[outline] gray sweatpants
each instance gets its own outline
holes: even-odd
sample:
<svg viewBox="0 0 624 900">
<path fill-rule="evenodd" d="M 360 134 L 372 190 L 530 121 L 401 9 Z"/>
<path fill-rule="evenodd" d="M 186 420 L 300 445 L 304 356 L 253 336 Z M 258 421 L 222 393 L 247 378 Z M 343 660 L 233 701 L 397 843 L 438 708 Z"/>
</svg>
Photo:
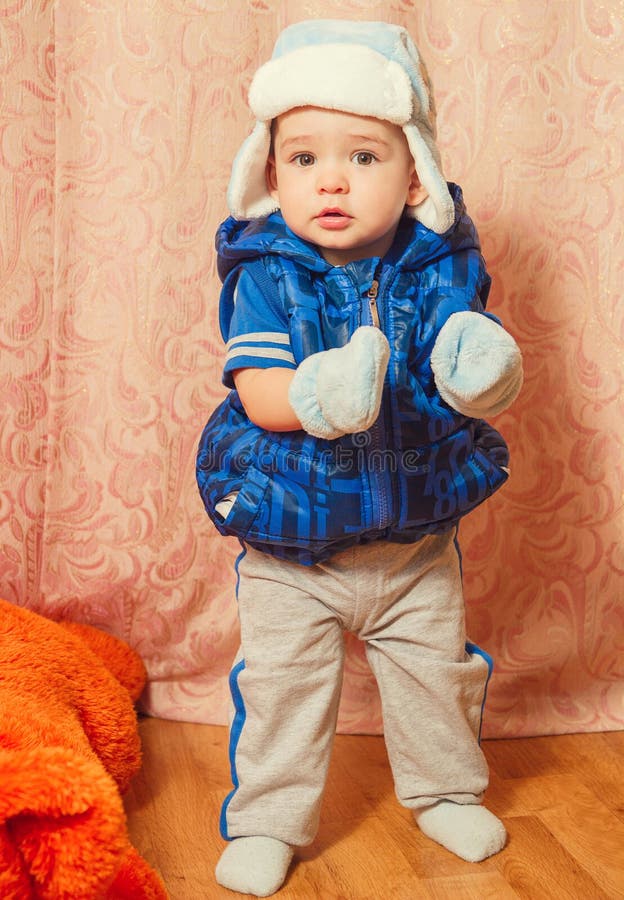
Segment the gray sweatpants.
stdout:
<svg viewBox="0 0 624 900">
<path fill-rule="evenodd" d="M 482 710 L 491 661 L 480 649 L 466 643 L 460 561 L 453 534 L 427 537 L 415 544 L 373 543 L 346 550 L 311 568 L 281 561 L 249 548 L 238 561 L 238 598 L 242 648 L 229 678 L 235 707 L 230 736 L 230 758 L 234 788 L 222 806 L 221 831 L 226 840 L 247 835 L 271 836 L 293 845 L 306 845 L 314 839 L 336 723 L 344 660 L 344 630 L 352 631 L 365 642 L 367 658 L 378 683 L 381 696 L 385 739 L 399 802 L 414 810 L 444 798 L 460 803 L 479 803 L 488 781 L 488 769 L 478 742 Z"/>
</svg>

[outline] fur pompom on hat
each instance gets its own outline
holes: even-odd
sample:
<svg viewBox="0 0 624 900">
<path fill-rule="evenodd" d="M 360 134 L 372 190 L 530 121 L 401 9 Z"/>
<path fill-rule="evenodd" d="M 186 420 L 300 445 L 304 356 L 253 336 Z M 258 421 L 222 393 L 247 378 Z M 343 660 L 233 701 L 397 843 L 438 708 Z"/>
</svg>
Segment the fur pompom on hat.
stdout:
<svg viewBox="0 0 624 900">
<path fill-rule="evenodd" d="M 435 140 L 435 106 L 426 69 L 408 32 L 400 26 L 378 22 L 356 22 L 336 20 L 311 20 L 298 23 L 285 29 L 277 40 L 271 60 L 258 69 L 249 89 L 249 103 L 257 122 L 252 132 L 242 145 L 234 161 L 227 197 L 230 212 L 236 219 L 252 219 L 264 217 L 279 208 L 268 192 L 265 176 L 271 138 L 271 123 L 274 118 L 296 107 L 313 106 L 382 119 L 401 127 L 406 136 L 419 178 L 428 195 L 419 205 L 407 208 L 407 212 L 436 233 L 444 233 L 454 222 L 454 205 L 441 169 L 439 152 Z"/>
</svg>

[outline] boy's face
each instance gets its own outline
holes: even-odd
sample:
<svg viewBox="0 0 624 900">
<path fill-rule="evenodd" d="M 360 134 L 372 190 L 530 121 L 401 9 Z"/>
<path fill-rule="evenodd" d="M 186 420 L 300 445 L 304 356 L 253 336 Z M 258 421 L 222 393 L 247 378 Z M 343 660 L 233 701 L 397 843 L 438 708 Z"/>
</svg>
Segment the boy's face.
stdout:
<svg viewBox="0 0 624 900">
<path fill-rule="evenodd" d="M 378 119 L 312 107 L 300 107 L 278 116 L 273 129 L 273 152 L 267 164 L 267 183 L 270 194 L 278 202 L 287 226 L 300 237 L 317 245 L 324 258 L 332 265 L 339 266 L 358 259 L 384 255 L 390 247 L 405 206 L 419 204 L 427 195 L 418 178 L 405 136 L 400 127 Z"/>
</svg>

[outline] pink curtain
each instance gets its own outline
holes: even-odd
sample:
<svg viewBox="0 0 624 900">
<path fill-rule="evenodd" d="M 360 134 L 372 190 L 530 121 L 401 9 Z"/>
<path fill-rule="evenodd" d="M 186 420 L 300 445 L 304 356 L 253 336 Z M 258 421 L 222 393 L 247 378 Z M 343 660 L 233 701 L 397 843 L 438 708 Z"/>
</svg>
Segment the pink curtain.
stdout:
<svg viewBox="0 0 624 900">
<path fill-rule="evenodd" d="M 237 642 L 233 565 L 238 545 L 217 535 L 203 512 L 194 483 L 194 451 L 204 421 L 223 394 L 220 379 L 223 349 L 217 325 L 218 284 L 212 247 L 214 231 L 226 213 L 224 194 L 233 155 L 251 124 L 244 100 L 250 77 L 283 26 L 306 17 L 384 19 L 408 26 L 419 44 L 437 89 L 440 142 L 447 176 L 462 184 L 494 278 L 492 304 L 524 349 L 527 379 L 520 400 L 497 423 L 508 437 L 513 455 L 512 481 L 466 521 L 461 530 L 470 634 L 497 660 L 484 729 L 487 737 L 624 728 L 622 673 L 624 667 L 622 413 L 622 149 L 624 24 L 621 7 L 590 0 L 420 0 L 416 2 L 288 2 L 228 0 L 93 0 L 8 0 L 0 5 L 0 591 L 5 598 L 49 615 L 93 623 L 119 635 L 138 649 L 150 669 L 144 708 L 157 716 L 222 723 L 227 717 L 227 673 Z M 380 731 L 379 698 L 360 646 L 351 638 L 341 713 L 343 731 Z"/>
</svg>

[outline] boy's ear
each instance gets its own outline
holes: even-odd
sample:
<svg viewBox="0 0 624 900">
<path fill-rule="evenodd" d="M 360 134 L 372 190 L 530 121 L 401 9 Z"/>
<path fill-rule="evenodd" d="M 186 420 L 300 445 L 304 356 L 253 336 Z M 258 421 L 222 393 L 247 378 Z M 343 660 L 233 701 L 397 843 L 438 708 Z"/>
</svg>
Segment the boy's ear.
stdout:
<svg viewBox="0 0 624 900">
<path fill-rule="evenodd" d="M 428 196 L 428 191 L 421 183 L 415 167 L 412 169 L 406 203 L 407 206 L 416 206 L 423 202 Z"/>
<path fill-rule="evenodd" d="M 277 179 L 275 161 L 273 156 L 269 156 L 266 163 L 265 177 L 267 188 L 270 195 L 274 200 L 278 200 Z"/>
</svg>

